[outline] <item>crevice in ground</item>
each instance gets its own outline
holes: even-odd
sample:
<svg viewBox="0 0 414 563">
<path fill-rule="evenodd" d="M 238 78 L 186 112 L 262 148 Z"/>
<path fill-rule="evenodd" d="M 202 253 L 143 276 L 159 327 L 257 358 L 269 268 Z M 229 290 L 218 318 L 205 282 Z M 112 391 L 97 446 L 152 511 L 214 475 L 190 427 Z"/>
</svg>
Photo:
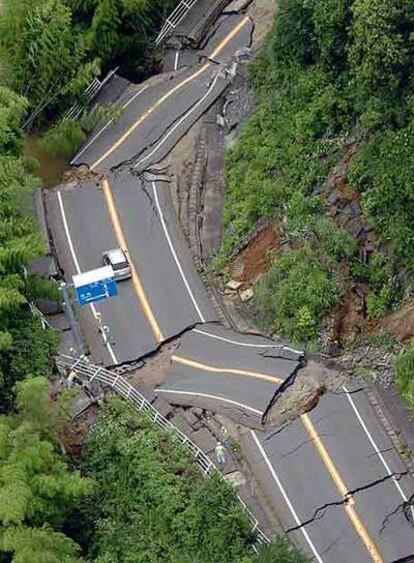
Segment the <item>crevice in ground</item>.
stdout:
<svg viewBox="0 0 414 563">
<path fill-rule="evenodd" d="M 326 367 L 312 359 L 308 359 L 303 356 L 292 373 L 278 388 L 269 403 L 263 417 L 263 422 L 267 428 L 272 427 L 279 427 L 288 421 L 294 422 L 302 415 L 317 408 L 321 397 L 330 393 L 345 393 L 341 388 L 346 379 L 344 374 Z"/>
<path fill-rule="evenodd" d="M 290 387 L 294 384 L 298 371 L 306 365 L 306 360 L 302 357 L 292 372 L 279 386 L 276 390 L 273 396 L 269 402 L 262 416 L 262 424 L 265 425 L 267 420 L 267 417 L 270 411 L 276 404 L 280 396 Z"/>
<path fill-rule="evenodd" d="M 352 505 L 353 501 L 353 495 L 370 489 L 390 480 L 399 480 L 403 477 L 412 474 L 408 469 L 402 472 L 395 472 L 391 474 L 375 480 L 367 484 L 348 491 L 346 497 L 340 500 L 328 502 L 316 509 L 311 517 L 299 525 L 291 527 L 285 530 L 286 533 L 290 533 L 299 530 L 312 523 L 323 518 L 329 508 L 334 507 L 348 505 Z M 414 493 L 407 503 L 402 503 L 391 513 L 386 516 L 380 530 L 380 534 L 384 529 L 390 517 L 406 506 L 408 510 L 414 501 Z"/>
<path fill-rule="evenodd" d="M 135 361 L 138 362 L 145 362 L 150 359 L 154 357 L 161 352 L 163 348 L 175 343 L 179 343 L 182 337 L 186 334 L 191 332 L 196 328 L 202 327 L 210 325 L 215 326 L 221 326 L 218 321 L 211 321 L 203 322 L 199 321 L 188 325 L 180 331 L 165 339 L 161 342 L 153 349 L 145 353 L 138 357 Z"/>
<path fill-rule="evenodd" d="M 385 516 L 382 523 L 379 533 L 382 534 L 384 531 L 390 519 L 394 516 L 400 512 L 402 512 L 404 516 L 409 523 L 414 526 L 413 516 L 414 498 L 414 492 L 409 498 L 398 505 L 395 509 Z"/>
</svg>

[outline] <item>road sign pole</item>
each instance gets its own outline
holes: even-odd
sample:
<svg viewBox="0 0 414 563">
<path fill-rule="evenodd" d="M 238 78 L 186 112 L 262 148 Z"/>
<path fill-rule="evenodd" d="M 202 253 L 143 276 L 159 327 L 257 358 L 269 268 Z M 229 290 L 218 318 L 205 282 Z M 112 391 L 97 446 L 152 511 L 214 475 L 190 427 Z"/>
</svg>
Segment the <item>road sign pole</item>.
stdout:
<svg viewBox="0 0 414 563">
<path fill-rule="evenodd" d="M 59 288 L 62 293 L 63 301 L 63 307 L 71 329 L 73 334 L 76 347 L 77 351 L 81 355 L 85 354 L 86 350 L 76 318 L 67 284 L 65 282 L 61 282 Z"/>
</svg>

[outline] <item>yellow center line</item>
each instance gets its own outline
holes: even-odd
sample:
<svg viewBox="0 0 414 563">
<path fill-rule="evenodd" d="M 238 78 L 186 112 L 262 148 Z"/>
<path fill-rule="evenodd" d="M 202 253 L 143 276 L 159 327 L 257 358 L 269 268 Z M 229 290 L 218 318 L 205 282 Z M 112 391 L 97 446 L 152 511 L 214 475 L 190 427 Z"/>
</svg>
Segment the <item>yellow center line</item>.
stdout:
<svg viewBox="0 0 414 563">
<path fill-rule="evenodd" d="M 364 525 L 354 506 L 355 502 L 346 485 L 335 466 L 333 461 L 317 431 L 308 414 L 302 414 L 300 418 L 326 468 L 341 496 L 345 501 L 344 508 L 353 526 L 369 553 L 372 559 L 376 563 L 385 563 L 376 546 Z M 221 368 L 209 365 L 179 356 L 173 355 L 171 359 L 175 362 L 190 367 L 204 371 L 214 373 L 223 373 L 250 377 L 278 383 L 284 381 L 280 378 L 252 371 L 228 368 Z"/>
<path fill-rule="evenodd" d="M 93 163 L 90 168 L 93 170 L 100 164 L 128 138 L 149 116 L 169 98 L 187 84 L 192 81 L 203 73 L 211 66 L 211 62 L 207 62 L 199 69 L 180 83 L 170 90 L 160 98 L 135 121 L 104 154 Z M 216 57 L 235 36 L 246 23 L 251 20 L 246 15 L 235 27 L 221 42 L 213 52 L 211 53 L 210 58 Z"/>
<path fill-rule="evenodd" d="M 174 355 L 171 358 L 174 362 L 182 364 L 192 368 L 199 369 L 203 371 L 214 373 L 225 373 L 233 375 L 237 375 L 255 378 L 273 382 L 278 384 L 283 382 L 283 379 L 277 377 L 264 374 L 253 371 L 249 371 L 245 370 L 228 368 L 221 368 L 205 364 L 186 358 Z"/>
<path fill-rule="evenodd" d="M 159 343 L 163 341 L 164 337 L 155 317 L 145 293 L 144 289 L 135 266 L 130 259 L 130 261 L 132 280 L 134 289 L 146 317 L 151 327 L 155 340 Z M 127 254 L 128 252 L 128 247 L 126 239 L 122 229 L 112 193 L 108 182 L 105 178 L 102 182 L 102 186 L 109 214 L 118 244 Z"/>
<path fill-rule="evenodd" d="M 377 548 L 366 529 L 354 507 L 354 500 L 343 480 L 336 468 L 323 442 L 317 432 L 308 414 L 302 414 L 300 418 L 313 442 L 326 468 L 342 497 L 347 501 L 344 505 L 345 510 L 355 529 L 368 551 L 372 559 L 376 563 L 385 563 Z"/>
</svg>

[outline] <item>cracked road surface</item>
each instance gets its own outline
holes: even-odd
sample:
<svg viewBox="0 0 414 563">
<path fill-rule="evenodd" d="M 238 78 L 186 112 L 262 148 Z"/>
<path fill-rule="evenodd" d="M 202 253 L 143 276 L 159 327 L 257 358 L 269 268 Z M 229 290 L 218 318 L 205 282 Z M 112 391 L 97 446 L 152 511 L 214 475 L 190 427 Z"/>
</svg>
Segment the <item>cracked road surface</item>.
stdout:
<svg viewBox="0 0 414 563">
<path fill-rule="evenodd" d="M 95 133 L 93 143 L 87 142 L 71 162 L 75 165 L 86 164 L 93 170 L 103 172 L 135 159 L 138 166 L 145 165 L 146 167 L 162 158 L 200 115 L 212 104 L 223 91 L 228 83 L 226 63 L 230 61 L 238 46 L 245 46 L 250 44 L 253 25 L 248 17 L 236 16 L 226 33 L 212 38 L 207 60 L 194 69 L 187 69 L 176 75 L 169 74 L 164 81 L 132 94 L 120 118 L 104 126 L 102 134 Z M 220 54 L 221 66 L 211 61 Z M 160 138 L 164 136 L 164 145 L 156 148 Z"/>
<path fill-rule="evenodd" d="M 285 510 L 282 516 L 284 527 L 294 533 L 298 541 L 310 548 L 317 561 L 349 562 L 396 561 L 413 553 L 413 509 L 402 511 L 403 496 L 413 491 L 413 481 L 406 468 L 395 452 L 385 430 L 378 422 L 365 393 L 361 392 L 350 395 L 343 393 L 324 396 L 314 410 L 277 430 L 261 432 L 253 431 L 244 437 L 244 445 L 251 455 L 250 460 L 257 464 L 263 474 L 266 495 Z M 329 459 L 317 449 L 309 427 L 309 422 L 326 449 Z M 366 432 L 356 416 L 354 408 L 364 421 Z M 338 467 L 341 475 L 335 476 Z M 353 510 L 356 515 L 347 514 Z"/>
<path fill-rule="evenodd" d="M 47 216 L 60 264 L 69 283 L 73 274 L 99 267 L 103 250 L 119 246 L 129 254 L 133 274 L 131 280 L 119 283 L 119 297 L 79 310 L 81 324 L 94 360 L 108 366 L 129 362 L 157 351 L 162 343 L 176 339 L 176 344 L 165 379 L 158 392 L 174 402 L 201 406 L 227 415 L 253 429 L 243 437 L 247 458 L 269 501 L 281 517 L 284 526 L 318 562 L 387 563 L 414 554 L 414 529 L 408 500 L 414 493 L 413 481 L 385 433 L 363 390 L 343 388 L 322 398 L 316 408 L 277 428 L 262 430 L 261 418 L 280 385 L 294 375 L 299 367 L 301 353 L 264 338 L 233 333 L 221 327 L 199 278 L 177 221 L 166 181 L 152 181 L 143 171 L 160 160 L 231 82 L 232 57 L 237 49 L 250 45 L 252 24 L 249 18 L 233 15 L 222 20 L 208 39 L 202 54 L 205 58 L 196 67 L 177 72 L 138 87 L 130 87 L 119 103 L 125 108 L 123 114 L 96 131 L 74 159 L 75 164 L 86 163 L 93 172 L 91 180 L 71 183 L 48 193 L 46 197 Z M 102 314 L 102 325 L 109 326 L 109 333 L 98 333 L 97 312 Z"/>
<path fill-rule="evenodd" d="M 297 369 L 300 354 L 286 350 L 280 350 L 274 342 L 261 337 L 244 336 L 218 326 L 210 326 L 192 329 L 181 338 L 179 347 L 172 358 L 166 381 L 155 391 L 176 403 L 204 406 L 208 403 L 215 406 L 211 409 L 228 415 L 229 409 L 233 411 L 233 418 L 238 418 L 242 422 L 261 427 L 261 418 L 280 384 Z M 272 358 L 266 357 L 266 352 L 272 353 Z"/>
</svg>

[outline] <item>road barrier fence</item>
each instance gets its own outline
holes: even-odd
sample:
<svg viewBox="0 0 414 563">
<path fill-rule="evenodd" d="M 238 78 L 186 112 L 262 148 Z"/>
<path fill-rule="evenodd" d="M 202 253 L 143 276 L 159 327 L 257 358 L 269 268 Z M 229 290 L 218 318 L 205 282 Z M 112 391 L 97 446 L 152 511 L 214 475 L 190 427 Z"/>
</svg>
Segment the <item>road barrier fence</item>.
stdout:
<svg viewBox="0 0 414 563">
<path fill-rule="evenodd" d="M 134 404 L 139 412 L 145 413 L 150 419 L 155 424 L 160 428 L 171 433 L 175 439 L 182 443 L 193 458 L 201 473 L 206 477 L 213 474 L 217 474 L 224 479 L 215 465 L 205 453 L 187 436 L 158 411 L 143 395 L 120 375 L 103 367 L 92 364 L 84 355 L 78 358 L 60 353 L 56 359 L 56 364 L 59 371 L 64 375 L 74 372 L 79 379 L 90 382 L 96 381 L 113 389 L 116 393 Z M 259 545 L 269 543 L 269 539 L 260 528 L 258 520 L 253 514 L 238 494 L 238 499 L 252 526 L 252 530 L 255 534 Z"/>
<path fill-rule="evenodd" d="M 198 0 L 182 0 L 171 14 L 166 20 L 163 26 L 156 39 L 156 45 L 160 45 L 163 40 L 178 26 L 188 13 L 191 8 L 195 5 Z"/>
<path fill-rule="evenodd" d="M 63 119 L 64 121 L 70 119 L 74 120 L 78 119 L 84 110 L 87 105 L 97 96 L 104 87 L 112 78 L 116 73 L 119 67 L 117 67 L 109 72 L 101 81 L 96 77 L 92 80 L 85 90 L 83 96 L 85 101 L 74 104 L 64 115 Z"/>
</svg>

